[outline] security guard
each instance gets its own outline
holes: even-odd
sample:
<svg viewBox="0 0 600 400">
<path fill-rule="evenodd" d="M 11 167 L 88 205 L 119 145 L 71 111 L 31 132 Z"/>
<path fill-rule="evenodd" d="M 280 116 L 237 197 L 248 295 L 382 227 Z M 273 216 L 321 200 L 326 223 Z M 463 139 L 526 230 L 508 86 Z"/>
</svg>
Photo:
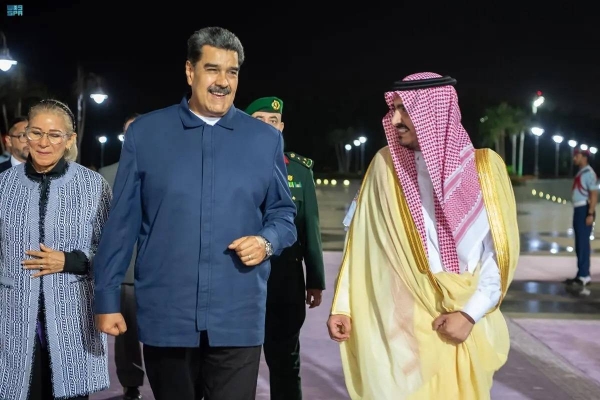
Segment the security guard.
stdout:
<svg viewBox="0 0 600 400">
<path fill-rule="evenodd" d="M 324 267 L 318 209 L 312 168 L 313 161 L 292 152 L 285 152 L 285 160 L 288 176 L 288 185 L 297 208 L 296 225 L 299 239 L 292 247 L 285 249 L 279 257 L 274 257 L 271 261 L 271 272 L 268 282 L 266 322 L 264 349 L 265 356 L 270 372 L 270 394 L 272 400 L 302 400 L 300 369 L 300 348 L 299 335 L 306 316 L 306 304 L 310 309 L 320 305 L 325 284 Z M 284 126 L 282 119 L 283 102 L 278 97 L 266 97 L 255 100 L 247 107 L 246 113 L 269 124 L 282 131 Z M 304 278 L 303 261 L 306 266 L 306 283 Z"/>
</svg>

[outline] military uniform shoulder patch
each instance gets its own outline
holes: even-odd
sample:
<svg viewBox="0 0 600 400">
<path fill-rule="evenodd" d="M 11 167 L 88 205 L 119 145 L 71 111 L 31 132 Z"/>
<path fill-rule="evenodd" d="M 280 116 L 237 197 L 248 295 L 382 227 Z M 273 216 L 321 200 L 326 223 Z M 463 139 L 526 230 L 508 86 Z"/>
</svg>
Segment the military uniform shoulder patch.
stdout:
<svg viewBox="0 0 600 400">
<path fill-rule="evenodd" d="M 313 160 L 308 158 L 304 157 L 292 152 L 293 153 L 285 153 L 286 155 L 289 159 L 301 164 L 302 165 L 309 169 L 313 168 L 314 164 Z"/>
</svg>

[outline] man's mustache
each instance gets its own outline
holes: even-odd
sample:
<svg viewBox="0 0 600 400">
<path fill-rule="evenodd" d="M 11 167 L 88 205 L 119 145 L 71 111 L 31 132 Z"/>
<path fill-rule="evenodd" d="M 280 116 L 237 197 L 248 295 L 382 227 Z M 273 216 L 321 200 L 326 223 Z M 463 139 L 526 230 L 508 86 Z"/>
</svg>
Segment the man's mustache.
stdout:
<svg viewBox="0 0 600 400">
<path fill-rule="evenodd" d="M 409 130 L 409 128 L 405 125 L 401 123 L 397 124 L 394 126 L 398 129 L 405 128 L 407 130 Z"/>
<path fill-rule="evenodd" d="M 227 95 L 231 93 L 231 89 L 228 87 L 226 87 L 212 86 L 208 89 L 210 93 L 217 94 Z"/>
</svg>

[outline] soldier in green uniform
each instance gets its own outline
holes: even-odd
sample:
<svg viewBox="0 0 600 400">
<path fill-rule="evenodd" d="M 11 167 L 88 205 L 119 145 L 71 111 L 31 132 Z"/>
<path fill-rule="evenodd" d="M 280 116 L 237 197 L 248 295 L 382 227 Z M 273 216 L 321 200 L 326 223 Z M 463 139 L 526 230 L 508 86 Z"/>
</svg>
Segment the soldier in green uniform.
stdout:
<svg viewBox="0 0 600 400">
<path fill-rule="evenodd" d="M 272 400 L 302 400 L 300 372 L 300 348 L 299 335 L 306 316 L 306 304 L 310 309 L 320 305 L 325 284 L 323 256 L 316 193 L 312 169 L 313 161 L 292 152 L 285 152 L 285 160 L 288 176 L 288 184 L 297 209 L 296 224 L 299 240 L 291 247 L 284 250 L 281 255 L 271 260 L 271 272 L 268 282 L 264 352 L 270 372 L 270 391 Z M 282 131 L 284 125 L 282 118 L 283 102 L 277 97 L 264 97 L 256 100 L 247 107 L 246 112 L 250 115 L 267 123 Z M 306 267 L 306 282 L 304 274 L 303 261 Z"/>
</svg>

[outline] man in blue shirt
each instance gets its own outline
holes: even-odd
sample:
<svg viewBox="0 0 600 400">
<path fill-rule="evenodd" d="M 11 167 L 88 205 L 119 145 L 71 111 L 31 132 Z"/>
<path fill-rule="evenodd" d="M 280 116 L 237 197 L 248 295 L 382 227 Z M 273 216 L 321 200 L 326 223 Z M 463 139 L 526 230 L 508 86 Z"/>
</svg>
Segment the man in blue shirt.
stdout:
<svg viewBox="0 0 600 400">
<path fill-rule="evenodd" d="M 574 208 L 573 225 L 575 240 L 575 249 L 577 257 L 577 264 L 578 272 L 576 277 L 565 281 L 567 285 L 587 286 L 591 282 L 590 271 L 590 257 L 591 253 L 590 238 L 595 217 L 595 210 L 598 196 L 597 185 L 597 177 L 593 169 L 589 164 L 590 152 L 586 150 L 576 150 L 574 157 L 574 163 L 579 169 L 573 184 L 572 201 Z"/>
<path fill-rule="evenodd" d="M 94 262 L 95 278 L 95 310 L 98 328 L 109 335 L 120 335 L 127 329 L 120 311 L 120 288 L 137 239 L 138 249 L 135 268 L 135 284 L 139 337 L 144 346 L 144 358 L 147 377 L 157 400 L 194 400 L 203 396 L 208 400 L 231 400 L 254 399 L 264 333 L 267 280 L 270 272 L 269 257 L 294 244 L 297 238 L 294 223 L 296 211 L 288 186 L 281 133 L 274 128 L 236 109 L 233 104 L 244 54 L 239 38 L 227 30 L 215 27 L 198 30 L 189 38 L 186 74 L 192 95 L 179 104 L 140 116 L 128 127 L 114 185 L 114 200 Z"/>
</svg>

